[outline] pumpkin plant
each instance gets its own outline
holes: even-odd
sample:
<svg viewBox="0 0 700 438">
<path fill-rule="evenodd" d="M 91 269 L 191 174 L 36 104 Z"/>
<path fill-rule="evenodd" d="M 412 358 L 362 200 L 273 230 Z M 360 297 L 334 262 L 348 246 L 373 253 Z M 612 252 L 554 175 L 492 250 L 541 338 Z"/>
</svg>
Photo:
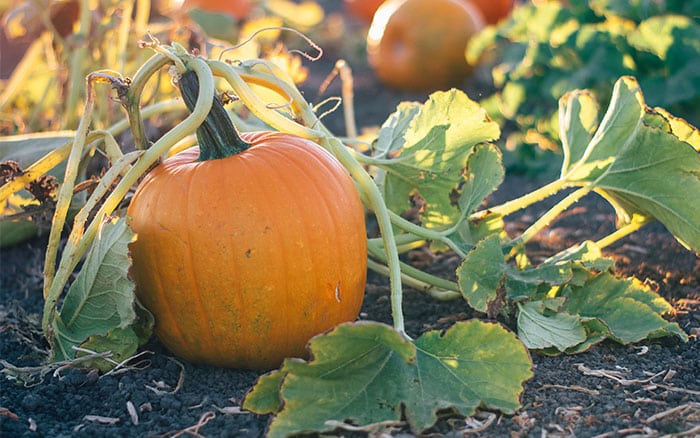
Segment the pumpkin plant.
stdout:
<svg viewBox="0 0 700 438">
<path fill-rule="evenodd" d="M 616 79 L 624 75 L 633 75 L 639 82 L 650 105 L 662 107 L 696 125 L 700 122 L 700 69 L 697 64 L 700 57 L 700 24 L 697 19 L 700 14 L 700 3 L 693 1 L 622 2 L 613 0 L 586 1 L 585 0 L 525 2 L 514 8 L 512 14 L 472 39 L 466 53 L 469 63 L 480 64 L 491 77 L 495 91 L 480 102 L 501 125 L 508 128 L 508 143 L 519 147 L 513 165 L 521 165 L 526 160 L 531 169 L 541 165 L 547 155 L 542 150 L 561 151 L 558 122 L 558 100 L 572 89 L 589 89 L 602 102 L 610 99 Z"/>
<path fill-rule="evenodd" d="M 695 127 L 660 108 L 648 108 L 635 78 L 619 77 L 605 111 L 589 91 L 574 90 L 560 99 L 559 122 L 564 157 L 560 176 L 540 189 L 499 205 L 487 205 L 487 199 L 505 177 L 499 149 L 491 143 L 500 137 L 500 127 L 468 95 L 455 89 L 433 93 L 424 103 L 404 102 L 385 122 L 365 154 L 352 148 L 325 127 L 299 91 L 274 64 L 264 60 L 213 60 L 191 54 L 177 44 L 166 46 L 153 42 L 154 55 L 128 80 L 115 71 L 97 71 L 88 77 L 88 90 L 105 83 L 118 90 L 138 151 L 125 153 L 115 147 L 114 130 L 89 132 L 95 99 L 91 90 L 76 136 L 0 186 L 1 201 L 64 160 L 66 168 L 58 195 L 46 253 L 43 328 L 55 358 L 70 359 L 90 351 L 111 351 L 113 364 L 128 357 L 147 336 L 152 322 L 137 295 L 146 303 L 150 287 L 139 265 L 151 256 L 140 255 L 139 238 L 146 254 L 155 251 L 159 266 L 152 270 L 172 281 L 189 282 L 189 260 L 171 260 L 164 243 L 152 241 L 139 216 L 148 206 L 146 191 L 171 166 L 187 161 L 186 170 L 205 169 L 210 164 L 233 162 L 274 148 L 257 144 L 258 134 L 240 134 L 240 138 L 253 145 L 233 156 L 200 162 L 192 150 L 157 167 L 153 177 L 146 174 L 163 156 L 193 141 L 199 127 L 199 143 L 246 147 L 234 134 L 215 99 L 215 86 L 244 103 L 248 110 L 278 134 L 266 134 L 263 140 L 294 137 L 295 151 L 281 173 L 271 160 L 263 174 L 272 181 L 259 183 L 260 177 L 220 176 L 207 189 L 223 197 L 220 185 L 239 181 L 228 197 L 242 200 L 234 211 L 190 188 L 192 204 L 148 224 L 172 227 L 176 246 L 189 243 L 192 249 L 179 254 L 208 262 L 206 277 L 242 275 L 239 266 L 264 255 L 258 241 L 236 240 L 229 255 L 213 244 L 231 224 L 249 224 L 259 237 L 280 207 L 245 195 L 248 186 L 281 185 L 304 154 L 321 146 L 343 166 L 331 178 L 348 173 L 362 202 L 376 220 L 380 236 L 367 238 L 367 268 L 389 276 L 392 326 L 370 321 L 341 323 L 308 341 L 308 358 L 286 358 L 278 369 L 262 376 L 243 402 L 246 410 L 273 415 L 267 435 L 274 437 L 331 430 L 348 421 L 361 425 L 404 420 L 417 434 L 433 425 L 442 411 L 469 416 L 479 407 L 513 414 L 519 407 L 524 383 L 533 373 L 529 350 L 555 354 L 581 352 L 606 339 L 626 344 L 663 335 L 687 340 L 687 333 L 663 316 L 673 308 L 642 281 L 616 277 L 612 261 L 603 255 L 603 248 L 657 219 L 680 241 L 696 252 L 700 250 L 700 220 L 695 206 L 700 203 L 700 134 Z M 536 264 L 528 255 L 525 244 L 581 198 L 596 193 L 607 199 L 617 212 L 617 231 L 595 241 L 583 241 Z M 190 114 L 150 145 L 142 121 L 154 107 L 140 108 L 140 98 L 149 79 L 166 69 L 185 82 L 184 95 Z M 407 332 L 403 312 L 404 285 L 441 300 L 456 299 L 491 317 L 492 321 L 459 321 L 445 331 Z M 112 164 L 75 218 L 57 266 L 58 250 L 78 172 L 88 149 L 103 148 Z M 404 262 L 400 255 L 418 247 L 453 253 L 461 259 L 454 279 L 439 278 Z M 505 217 L 564 190 L 564 196 L 520 235 L 506 233 Z M 180 328 L 208 348 L 202 316 L 208 309 L 228 319 L 227 304 L 219 302 L 205 307 L 196 302 L 188 307 L 195 316 Z M 181 224 L 215 222 L 206 212 L 223 209 L 231 215 L 196 242 L 175 228 Z M 333 275 L 328 286 L 320 281 L 312 287 L 331 299 L 345 299 L 345 280 Z M 305 232 L 277 241 L 282 257 L 288 256 Z M 299 231 L 315 221 L 307 210 L 286 225 Z M 271 272 L 272 261 L 245 272 L 252 286 L 263 273 Z M 276 288 L 298 275 L 286 268 L 267 284 Z M 280 102 L 262 101 L 252 84 L 279 96 Z M 404 216 L 414 199 L 420 199 L 422 207 L 411 221 Z M 222 272 L 212 261 L 223 256 L 235 261 Z M 130 191 L 144 175 L 143 182 L 126 210 Z M 222 287 L 233 288 L 244 279 L 228 278 Z M 289 257 L 284 266 L 310 266 Z M 131 209 L 136 235 L 125 223 Z M 181 185 L 162 189 L 157 197 L 180 189 Z M 322 244 L 334 249 L 342 245 L 332 239 Z M 204 286 L 218 297 L 224 294 L 215 286 Z M 343 183 L 335 191 L 356 193 Z M 245 213 L 264 212 L 252 221 Z M 294 250 L 301 260 L 312 255 Z M 156 314 L 156 327 L 167 319 Z M 325 273 L 325 261 L 319 265 L 318 275 Z M 279 203 L 293 202 L 268 195 Z"/>
<path fill-rule="evenodd" d="M 28 45 L 26 52 L 7 80 L 0 79 L 0 160 L 17 162 L 23 170 L 51 150 L 63 147 L 67 141 L 75 136 L 75 129 L 86 95 L 86 87 L 80 85 L 97 64 L 104 70 L 121 71 L 134 71 L 149 58 L 149 52 L 139 49 L 138 43 L 147 33 L 155 37 L 198 42 L 198 50 L 214 59 L 224 48 L 223 43 L 207 39 L 203 33 L 212 30 L 206 23 L 196 26 L 181 14 L 167 14 L 163 4 L 153 6 L 154 10 L 161 6 L 160 13 L 152 14 L 151 1 L 101 1 L 98 8 L 78 8 L 78 1 L 56 3 L 60 8 L 41 9 L 39 3 L 28 0 L 5 5 L 9 8 L 3 17 L 8 34 L 42 31 L 34 40 L 23 39 Z M 116 140 L 129 128 L 120 109 L 118 100 L 110 97 L 111 90 L 91 87 L 101 104 L 95 108 L 91 135 L 100 136 L 99 147 L 86 147 L 76 181 L 81 193 L 73 198 L 70 213 L 78 210 L 86 194 L 98 180 L 86 180 L 89 157 L 96 153 L 118 159 L 111 153 L 119 148 Z M 250 58 L 264 56 L 286 69 L 294 81 L 303 82 L 307 74 L 299 57 L 280 46 L 281 31 L 268 31 L 260 38 L 261 28 L 282 24 L 282 20 L 269 14 L 264 20 L 247 22 L 240 32 L 228 32 L 226 41 L 242 44 L 235 56 Z M 52 200 L 40 203 L 25 190 L 20 190 L 3 205 L 0 221 L 0 248 L 26 240 L 50 228 L 42 213 L 51 209 Z M 144 114 L 150 127 L 177 123 L 186 109 L 177 99 L 178 92 L 171 86 L 167 73 L 154 76 L 140 104 L 148 108 Z M 305 7 L 305 14 L 295 14 L 298 21 L 314 19 L 305 23 L 306 28 L 319 20 L 317 8 Z M 61 182 L 65 168 L 61 166 L 52 169 L 51 175 Z M 67 158 L 68 149 L 64 148 L 55 157 Z M 63 20 L 60 26 L 48 16 Z M 36 23 L 52 24 L 46 29 Z M 61 11 L 54 17 L 54 10 Z M 158 17 L 149 21 L 149 16 Z"/>
<path fill-rule="evenodd" d="M 365 286 L 367 257 L 364 209 L 352 180 L 346 171 L 329 152 L 310 140 L 279 132 L 249 132 L 238 135 L 223 105 L 215 98 L 209 116 L 196 131 L 199 145 L 168 158 L 147 174 L 132 197 L 127 214 L 137 238 L 131 245 L 132 269 L 138 298 L 156 319 L 155 333 L 168 349 L 190 361 L 230 367 L 262 369 L 278 366 L 285 357 L 303 357 L 308 339 L 342 322 L 354 321 L 359 313 Z M 198 88 L 196 74 L 189 70 L 177 79 L 186 104 L 194 109 Z"/>
</svg>

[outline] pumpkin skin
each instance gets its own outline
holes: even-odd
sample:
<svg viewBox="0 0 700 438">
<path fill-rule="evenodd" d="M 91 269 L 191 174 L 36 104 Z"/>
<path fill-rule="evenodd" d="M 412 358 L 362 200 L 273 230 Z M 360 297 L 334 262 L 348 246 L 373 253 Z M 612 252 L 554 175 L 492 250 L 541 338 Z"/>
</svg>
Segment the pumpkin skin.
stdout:
<svg viewBox="0 0 700 438">
<path fill-rule="evenodd" d="M 187 10 L 193 8 L 199 8 L 205 11 L 213 13 L 220 13 L 228 15 L 238 20 L 244 20 L 250 15 L 254 5 L 254 0 L 184 0 L 183 7 Z"/>
<path fill-rule="evenodd" d="M 129 246 L 133 261 L 131 272 L 139 300 L 153 313 L 156 320 L 155 333 L 169 350 L 188 361 L 232 368 L 267 369 L 278 367 L 285 357 L 306 357 L 305 345 L 310 338 L 340 323 L 355 320 L 359 313 L 365 291 L 367 255 L 364 209 L 352 179 L 332 155 L 313 142 L 283 133 L 257 132 L 240 134 L 242 139 L 253 144 L 247 150 L 226 158 L 198 162 L 198 147 L 191 148 L 165 160 L 145 177 L 135 192 L 128 210 L 137 239 Z"/>
<path fill-rule="evenodd" d="M 384 0 L 344 0 L 343 4 L 345 12 L 357 18 L 362 22 L 369 24 L 371 22 L 375 12 Z"/>
<path fill-rule="evenodd" d="M 478 9 L 470 3 L 462 0 L 387 0 L 377 9 L 367 34 L 367 54 L 369 63 L 376 75 L 382 83 L 394 89 L 403 91 L 428 92 L 457 86 L 468 76 L 472 69 L 465 59 L 464 53 L 470 38 L 484 28 L 484 20 Z"/>
<path fill-rule="evenodd" d="M 483 15 L 487 24 L 497 24 L 502 19 L 509 15 L 514 7 L 514 0 L 468 0 L 478 8 Z"/>
</svg>

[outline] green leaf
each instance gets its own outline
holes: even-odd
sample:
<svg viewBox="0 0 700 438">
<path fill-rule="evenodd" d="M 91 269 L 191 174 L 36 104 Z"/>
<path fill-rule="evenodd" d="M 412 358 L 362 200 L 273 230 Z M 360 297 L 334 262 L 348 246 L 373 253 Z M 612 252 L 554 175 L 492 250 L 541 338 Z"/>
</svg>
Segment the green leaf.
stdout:
<svg viewBox="0 0 700 438">
<path fill-rule="evenodd" d="M 308 345 L 314 359 L 307 363 L 299 360 L 286 360 L 280 371 L 284 374 L 280 395 L 283 402 L 282 408 L 272 420 L 268 433 L 268 437 L 285 436 L 304 431 L 321 431 L 333 428 L 325 426 L 328 420 L 343 421 L 351 418 L 359 424 L 366 424 L 393 419 L 398 421 L 401 417 L 400 406 L 390 401 L 399 398 L 405 375 L 404 366 L 416 360 L 416 348 L 390 327 L 382 324 L 368 322 L 355 324 L 341 324 L 324 335 L 314 337 Z"/>
<path fill-rule="evenodd" d="M 239 31 L 237 22 L 235 18 L 228 14 L 208 11 L 197 8 L 191 8 L 188 12 L 189 17 L 202 28 L 207 35 L 211 37 L 228 41 L 235 41 Z"/>
<path fill-rule="evenodd" d="M 260 415 L 273 414 L 280 410 L 282 406 L 282 401 L 280 397 L 280 388 L 286 372 L 279 370 L 275 370 L 261 376 L 249 393 L 245 396 L 242 407 L 250 411 Z"/>
<path fill-rule="evenodd" d="M 630 145 L 641 126 L 644 113 L 644 102 L 638 84 L 633 78 L 626 77 L 620 79 L 616 84 L 612 99 L 603 119 L 589 142 L 563 143 L 564 154 L 579 159 L 566 161 L 561 171 L 564 179 L 571 181 L 593 181 L 601 175 L 613 164 L 615 157 L 624 152 Z M 590 94 L 583 92 L 571 92 L 560 103 L 560 108 L 565 108 L 565 115 L 575 118 L 592 117 L 588 114 L 581 114 L 583 110 L 590 114 L 592 108 L 590 101 Z M 565 126 L 581 126 L 576 121 L 565 118 Z M 565 133 L 561 132 L 559 137 L 564 137 Z M 575 138 L 579 140 L 583 137 L 579 136 Z M 574 103 L 570 101 L 579 101 Z"/>
<path fill-rule="evenodd" d="M 106 335 L 116 328 L 125 329 L 133 324 L 136 320 L 134 285 L 128 278 L 128 270 L 130 263 L 128 252 L 128 244 L 134 239 L 134 235 L 126 223 L 126 219 L 112 219 L 102 224 L 99 234 L 92 246 L 80 271 L 65 296 L 61 309 L 52 322 L 56 360 L 75 358 L 75 353 L 72 347 L 82 345 L 89 337 Z"/>
<path fill-rule="evenodd" d="M 471 415 L 476 407 L 499 410 L 507 414 L 513 414 L 520 406 L 519 397 L 523 390 L 522 384 L 532 376 L 531 362 L 527 350 L 514 334 L 498 324 L 473 320 L 457 323 L 443 333 L 435 330 L 427 332 L 415 341 L 418 357 L 414 380 L 417 384 L 406 407 L 406 414 L 412 424 L 421 429 L 431 426 L 437 418 L 435 414 L 438 410 L 454 408 L 462 415 Z M 426 396 L 433 401 L 426 404 L 424 400 Z"/>
<path fill-rule="evenodd" d="M 482 240 L 465 258 L 457 273 L 460 290 L 470 306 L 479 311 L 494 315 L 509 303 L 517 303 L 518 334 L 528 348 L 547 350 L 551 355 L 554 351 L 580 352 L 608 337 L 625 344 L 652 337 L 675 335 L 683 339 L 688 337 L 676 324 L 665 321 L 663 315 L 672 309 L 664 299 L 636 280 L 623 280 L 615 278 L 611 272 L 612 261 L 601 256 L 600 249 L 592 242 L 587 242 L 557 254 L 534 268 L 518 269 L 506 263 L 498 236 Z"/>
<path fill-rule="evenodd" d="M 569 261 L 573 262 L 571 269 L 572 277 L 568 284 L 574 286 L 581 286 L 587 282 L 596 272 L 611 271 L 614 267 L 614 259 L 603 257 L 601 250 L 593 241 L 585 241 L 578 245 L 564 250 L 545 260 L 542 265 L 557 264 L 565 261 Z"/>
<path fill-rule="evenodd" d="M 639 85 L 633 78 L 623 77 L 616 83 L 611 104 L 589 143 L 578 142 L 585 136 L 580 135 L 564 143 L 565 153 L 572 158 L 580 157 L 578 161 L 565 162 L 562 173 L 564 179 L 580 185 L 590 183 L 615 207 L 620 223 L 629 223 L 634 214 L 659 220 L 671 231 L 678 240 L 696 251 L 700 251 L 700 217 L 695 206 L 700 205 L 700 158 L 694 148 L 667 130 L 645 124 L 646 108 Z M 580 126 L 576 120 L 585 107 L 590 111 L 591 104 L 578 102 L 580 94 L 574 93 L 567 96 L 570 101 L 561 103 L 566 115 L 564 119 L 569 126 Z"/>
<path fill-rule="evenodd" d="M 25 169 L 48 153 L 65 145 L 72 142 L 75 135 L 75 131 L 52 131 L 54 132 L 38 133 L 10 136 L 0 136 L 0 161 L 10 160 L 18 162 L 23 169 Z M 65 163 L 59 165 L 50 172 L 50 174 L 62 179 L 65 169 Z"/>
<path fill-rule="evenodd" d="M 480 312 L 487 313 L 492 305 L 499 305 L 499 292 L 503 287 L 507 266 L 500 242 L 499 236 L 493 236 L 480 241 L 473 250 L 469 252 L 457 270 L 458 283 L 461 293 L 470 306 Z"/>
<path fill-rule="evenodd" d="M 406 141 L 403 135 L 416 115 L 421 111 L 421 104 L 414 102 L 400 102 L 395 112 L 390 115 L 380 128 L 375 145 L 374 156 L 384 158 L 388 154 L 399 150 L 404 147 Z"/>
<path fill-rule="evenodd" d="M 578 245 L 566 249 L 545 260 L 542 264 L 557 264 L 566 261 L 573 261 L 579 263 L 583 266 L 588 269 L 599 271 L 603 271 L 611 269 L 614 265 L 613 259 L 603 257 L 601 250 L 595 242 L 589 241 L 585 241 Z"/>
<path fill-rule="evenodd" d="M 502 157 L 499 149 L 495 146 L 491 144 L 483 144 L 475 146 L 474 151 L 468 159 L 466 169 L 466 178 L 463 184 L 462 192 L 458 202 L 460 210 L 467 214 L 471 213 L 492 193 L 502 184 L 505 176 L 505 170 L 502 164 Z"/>
<path fill-rule="evenodd" d="M 667 132 L 671 133 L 679 139 L 691 145 L 695 150 L 700 152 L 700 131 L 695 127 L 691 125 L 685 120 L 674 116 L 664 109 L 656 107 L 653 111 L 648 113 L 648 116 L 662 119 L 662 125 L 667 124 Z"/>
<path fill-rule="evenodd" d="M 111 330 L 105 335 L 97 335 L 91 336 L 80 347 L 91 351 L 100 352 L 111 352 L 110 361 L 103 359 L 97 359 L 93 361 L 85 363 L 85 366 L 98 368 L 99 370 L 105 372 L 115 367 L 115 363 L 120 363 L 134 355 L 137 351 L 139 346 L 142 346 L 151 336 L 155 322 L 152 314 L 136 299 L 135 307 L 137 318 L 131 325 L 125 328 L 115 328 Z M 85 353 L 77 352 L 76 357 L 82 356 Z"/>
<path fill-rule="evenodd" d="M 642 22 L 629 38 L 630 44 L 641 52 L 650 53 L 659 59 L 660 68 L 658 74 L 641 77 L 640 82 L 650 104 L 666 107 L 689 100 L 689 97 L 700 96 L 700 25 L 688 17 L 679 15 L 666 15 L 650 18 Z"/>
<path fill-rule="evenodd" d="M 396 139 L 400 132 L 404 142 L 380 139 L 381 150 L 386 150 L 388 143 L 403 146 L 394 152 L 395 156 L 388 165 L 380 162 L 376 164 L 386 172 L 384 178 L 378 181 L 389 208 L 400 214 L 407 208 L 410 197 L 417 193 L 426 202 L 420 219 L 427 228 L 445 228 L 457 222 L 462 215 L 453 198 L 455 193 L 459 196 L 464 180 L 463 170 L 476 145 L 497 139 L 500 134 L 499 126 L 490 120 L 482 108 L 460 91 L 434 92 L 417 113 L 412 105 L 403 109 L 393 123 L 392 139 Z M 405 127 L 405 131 L 398 131 L 400 127 Z"/>
<path fill-rule="evenodd" d="M 528 267 L 521 269 L 510 265 L 506 262 L 499 236 L 493 235 L 479 242 L 467 255 L 457 270 L 458 283 L 462 295 L 471 307 L 478 311 L 492 315 L 496 315 L 507 298 L 514 301 L 541 299 L 552 286 L 562 286 L 574 278 L 573 270 L 580 262 L 573 253 L 567 257 L 553 258 L 535 267 Z"/>
<path fill-rule="evenodd" d="M 652 17 L 642 22 L 629 37 L 630 44 L 639 50 L 650 52 L 662 60 L 676 64 L 688 62 L 691 56 L 697 56 L 700 52 L 700 26 L 696 25 L 694 21 L 688 17 L 679 15 L 665 15 Z"/>
<path fill-rule="evenodd" d="M 106 335 L 91 336 L 81 347 L 88 350 L 98 352 L 113 352 L 110 357 L 111 361 L 101 359 L 97 359 L 84 364 L 88 367 L 96 368 L 103 372 L 107 372 L 114 367 L 114 362 L 119 363 L 134 355 L 137 351 L 140 339 L 132 327 L 128 327 L 124 329 L 118 328 L 113 329 Z M 84 356 L 86 353 L 77 352 L 76 357 Z"/>
<path fill-rule="evenodd" d="M 634 20 L 638 22 L 655 15 L 675 13 L 684 13 L 689 16 L 698 16 L 700 13 L 700 2 L 697 0 L 667 0 L 663 1 L 649 0 L 589 0 L 589 5 L 598 15 L 614 17 L 623 17 Z"/>
<path fill-rule="evenodd" d="M 587 335 L 579 317 L 565 312 L 556 312 L 548 311 L 542 302 L 532 301 L 519 305 L 517 316 L 518 335 L 522 342 L 530 349 L 543 349 L 554 347 L 558 350 L 562 351 L 580 344 L 587 340 Z"/>
<path fill-rule="evenodd" d="M 637 77 L 651 105 L 663 106 L 680 116 L 690 120 L 697 117 L 700 98 L 698 35 L 700 28 L 698 0 L 669 0 L 663 1 L 641 0 L 596 0 L 592 1 L 570 0 L 566 6 L 560 2 L 526 2 L 514 10 L 510 17 L 472 39 L 466 52 L 470 62 L 481 61 L 483 71 L 491 71 L 495 92 L 482 99 L 517 126 L 515 133 L 508 136 L 509 148 L 527 151 L 533 142 L 546 149 L 556 142 L 559 133 L 551 116 L 556 111 L 556 102 L 564 93 L 574 89 L 589 89 L 601 102 L 609 100 L 615 80 L 624 74 Z"/>
<path fill-rule="evenodd" d="M 270 424 L 268 434 L 270 438 L 283 437 L 304 432 L 322 432 L 334 429 L 337 422 L 351 422 L 358 425 L 367 425 L 387 421 L 399 421 L 404 411 L 412 430 L 421 431 L 435 423 L 438 411 L 449 409 L 461 415 L 471 415 L 478 406 L 510 413 L 518 409 L 524 381 L 532 377 L 532 365 L 527 351 L 514 335 L 499 325 L 475 321 L 457 323 L 444 333 L 433 331 L 424 334 L 412 344 L 389 327 L 378 323 L 345 324 L 312 339 L 309 345 L 313 357 L 312 361 L 286 360 L 281 371 L 285 373 L 280 392 L 284 404 Z"/>
<path fill-rule="evenodd" d="M 566 95 L 559 101 L 559 117 L 560 137 L 564 158 L 562 166 L 562 177 L 570 168 L 571 163 L 579 163 L 584 157 L 585 149 L 580 145 L 588 145 L 598 125 L 598 120 L 599 106 L 593 94 L 587 91 L 577 91 Z"/>
<path fill-rule="evenodd" d="M 480 144 L 475 147 L 474 151 L 468 159 L 465 171 L 465 177 L 462 187 L 462 192 L 458 200 L 458 206 L 461 213 L 456 231 L 449 236 L 453 242 L 465 250 L 471 249 L 479 240 L 492 235 L 504 235 L 503 221 L 501 216 L 486 213 L 477 219 L 465 220 L 467 216 L 480 206 L 487 197 L 498 188 L 503 181 L 505 173 L 502 163 L 502 157 L 499 149 L 491 144 Z M 431 242 L 431 250 L 436 251 L 447 249 L 435 242 Z"/>
<path fill-rule="evenodd" d="M 612 274 L 605 272 L 594 277 L 582 287 L 573 287 L 564 294 L 567 300 L 564 306 L 565 311 L 587 319 L 598 319 L 609 328 L 611 338 L 622 343 L 633 343 L 647 338 L 672 335 L 678 336 L 681 340 L 687 340 L 687 335 L 677 324 L 666 321 L 662 316 L 673 309 L 667 301 L 636 279 L 616 279 Z"/>
</svg>

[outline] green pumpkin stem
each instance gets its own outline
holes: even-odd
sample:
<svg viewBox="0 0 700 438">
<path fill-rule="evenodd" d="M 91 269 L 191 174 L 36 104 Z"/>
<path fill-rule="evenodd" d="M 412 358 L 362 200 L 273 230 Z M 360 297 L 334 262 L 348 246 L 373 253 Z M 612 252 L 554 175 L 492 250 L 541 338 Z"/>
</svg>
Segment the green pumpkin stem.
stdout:
<svg viewBox="0 0 700 438">
<path fill-rule="evenodd" d="M 240 137 L 221 101 L 215 96 L 209 113 L 204 121 L 197 129 L 196 133 L 200 150 L 199 161 L 213 160 L 227 157 L 238 154 L 250 147 L 250 143 L 244 141 Z M 193 111 L 198 97 L 199 89 L 199 81 L 195 72 L 187 71 L 180 77 L 178 84 L 184 101 L 189 111 Z"/>
</svg>

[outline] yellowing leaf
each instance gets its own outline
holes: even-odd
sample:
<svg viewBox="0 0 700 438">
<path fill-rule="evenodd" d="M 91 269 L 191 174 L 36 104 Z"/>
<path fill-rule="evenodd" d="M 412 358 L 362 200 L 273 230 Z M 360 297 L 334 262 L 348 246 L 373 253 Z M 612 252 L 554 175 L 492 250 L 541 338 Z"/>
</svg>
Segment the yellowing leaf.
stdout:
<svg viewBox="0 0 700 438">
<path fill-rule="evenodd" d="M 270 16 L 248 20 L 243 26 L 241 30 L 239 40 L 242 42 L 246 41 L 253 36 L 261 45 L 268 45 L 278 40 L 281 34 L 281 29 L 283 22 L 280 17 Z"/>
<path fill-rule="evenodd" d="M 411 343 L 387 326 L 377 323 L 344 324 L 327 333 L 313 338 L 309 345 L 313 359 L 308 362 L 288 359 L 280 370 L 284 375 L 279 392 L 283 404 L 270 424 L 268 434 L 270 438 L 284 437 L 305 432 L 321 432 L 332 430 L 338 422 L 350 421 L 360 426 L 387 421 L 399 421 L 404 413 L 413 430 L 422 431 L 434 424 L 440 411 L 451 410 L 462 415 L 471 415 L 478 406 L 510 413 L 518 409 L 524 381 L 532 377 L 532 364 L 527 351 L 514 335 L 500 325 L 473 320 L 457 323 L 445 332 L 429 331 Z M 260 404 L 268 408 L 276 403 L 274 394 L 265 398 L 261 392 L 277 392 L 276 382 L 280 375 L 276 371 L 263 386 L 256 386 L 243 405 L 249 409 L 254 408 L 249 400 L 269 400 Z"/>
<path fill-rule="evenodd" d="M 124 219 L 107 221 L 100 229 L 99 238 L 95 240 L 79 273 L 66 294 L 59 313 L 55 314 L 51 322 L 55 360 L 75 358 L 74 347 L 82 344 L 89 338 L 96 336 L 105 336 L 114 329 L 127 329 L 137 320 L 135 305 L 134 284 L 127 276 L 130 260 L 127 249 L 134 236 Z"/>
<path fill-rule="evenodd" d="M 281 17 L 284 21 L 297 28 L 304 29 L 310 28 L 320 23 L 324 17 L 324 10 L 316 1 L 310 0 L 303 1 L 299 3 L 288 0 L 267 0 L 266 6 L 272 14 Z"/>
<path fill-rule="evenodd" d="M 598 126 L 582 126 L 582 113 L 596 111 L 588 93 L 571 93 L 564 97 L 561 105 L 563 125 L 567 130 L 561 134 L 566 159 L 562 169 L 562 178 L 574 185 L 590 184 L 614 206 L 621 224 L 628 223 L 635 214 L 656 219 L 663 223 L 680 242 L 700 253 L 700 217 L 697 213 L 697 207 L 700 203 L 700 157 L 695 147 L 675 135 L 674 131 L 693 142 L 697 141 L 697 130 L 680 119 L 674 118 L 667 121 L 652 120 L 652 125 L 646 117 L 648 112 L 639 84 L 633 77 L 622 77 L 615 85 L 610 105 Z M 664 116 L 659 112 L 652 116 Z M 667 127 L 657 125 L 664 122 Z"/>
</svg>

